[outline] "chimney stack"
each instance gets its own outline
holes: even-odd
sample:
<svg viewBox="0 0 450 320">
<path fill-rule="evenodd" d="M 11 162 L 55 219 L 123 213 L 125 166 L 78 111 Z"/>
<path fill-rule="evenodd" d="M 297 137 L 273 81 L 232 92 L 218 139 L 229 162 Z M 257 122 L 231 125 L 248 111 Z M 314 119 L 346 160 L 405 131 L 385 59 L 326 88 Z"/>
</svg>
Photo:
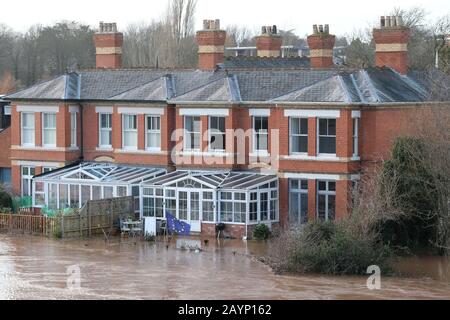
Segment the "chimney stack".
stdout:
<svg viewBox="0 0 450 320">
<path fill-rule="evenodd" d="M 277 25 L 272 26 L 263 26 L 261 35 L 257 37 L 256 41 L 257 53 L 258 57 L 280 57 L 281 54 L 282 38 L 278 33 Z"/>
<path fill-rule="evenodd" d="M 402 74 L 406 74 L 408 71 L 408 56 L 407 47 L 410 36 L 410 32 L 409 28 L 405 26 L 401 16 L 382 16 L 380 19 L 380 27 L 373 30 L 373 35 L 376 46 L 375 61 L 377 67 L 381 67 L 386 66 L 391 68 Z"/>
<path fill-rule="evenodd" d="M 310 62 L 312 68 L 328 68 L 333 67 L 333 50 L 335 43 L 335 35 L 331 35 L 329 31 L 329 25 L 326 24 L 325 26 L 321 25 L 313 25 L 313 34 L 308 36 L 307 40 L 310 50 Z"/>
<path fill-rule="evenodd" d="M 203 30 L 197 32 L 197 42 L 199 47 L 198 56 L 199 61 L 198 64 L 198 68 L 201 70 L 215 70 L 218 64 L 223 63 L 224 59 L 224 49 L 226 37 L 226 31 L 220 29 L 220 20 L 216 19 L 217 20 L 203 20 Z"/>
<path fill-rule="evenodd" d="M 108 23 L 100 22 L 99 29 L 94 35 L 94 42 L 96 49 L 96 68 L 111 69 L 117 69 L 122 68 L 122 56 L 123 34 L 117 31 L 117 23 Z"/>
</svg>

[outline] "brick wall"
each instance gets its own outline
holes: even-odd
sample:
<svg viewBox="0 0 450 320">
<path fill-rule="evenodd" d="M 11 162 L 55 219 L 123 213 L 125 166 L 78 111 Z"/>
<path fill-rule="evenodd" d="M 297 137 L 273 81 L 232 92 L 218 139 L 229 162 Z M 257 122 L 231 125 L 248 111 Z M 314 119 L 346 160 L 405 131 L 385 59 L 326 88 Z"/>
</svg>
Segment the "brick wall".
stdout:
<svg viewBox="0 0 450 320">
<path fill-rule="evenodd" d="M 11 166 L 10 154 L 11 138 L 11 127 L 8 128 L 0 132 L 0 167 L 3 168 L 10 168 Z"/>
</svg>

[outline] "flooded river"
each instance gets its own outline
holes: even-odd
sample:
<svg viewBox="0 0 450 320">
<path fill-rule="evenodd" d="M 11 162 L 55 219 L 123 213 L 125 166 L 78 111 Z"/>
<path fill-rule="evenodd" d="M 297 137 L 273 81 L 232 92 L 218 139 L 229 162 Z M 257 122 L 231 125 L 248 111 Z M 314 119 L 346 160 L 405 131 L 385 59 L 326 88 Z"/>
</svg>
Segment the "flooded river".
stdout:
<svg viewBox="0 0 450 320">
<path fill-rule="evenodd" d="M 178 249 L 175 240 L 169 246 L 161 242 L 155 244 L 116 239 L 106 242 L 100 239 L 83 241 L 66 240 L 62 241 L 33 237 L 0 234 L 0 299 L 192 299 L 196 300 L 217 299 L 450 299 L 450 260 L 437 258 L 414 258 L 401 260 L 396 267 L 405 277 L 382 277 L 382 289 L 377 291 L 367 290 L 365 277 L 293 276 L 278 276 L 272 273 L 268 267 L 252 258 L 264 253 L 266 244 L 230 240 L 217 243 L 213 240 L 199 252 Z M 80 288 L 72 288 L 70 280 L 68 289 L 67 279 L 73 271 L 80 274 Z"/>
</svg>

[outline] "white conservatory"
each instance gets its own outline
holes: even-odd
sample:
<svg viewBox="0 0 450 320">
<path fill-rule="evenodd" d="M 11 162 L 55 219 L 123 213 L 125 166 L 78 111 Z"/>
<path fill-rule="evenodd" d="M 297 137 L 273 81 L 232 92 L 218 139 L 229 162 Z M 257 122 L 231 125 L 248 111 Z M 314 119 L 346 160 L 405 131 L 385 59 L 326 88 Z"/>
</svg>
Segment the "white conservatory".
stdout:
<svg viewBox="0 0 450 320">
<path fill-rule="evenodd" d="M 220 223 L 242 225 L 246 226 L 261 223 L 274 223 L 279 221 L 279 202 L 278 177 L 274 175 L 266 175 L 250 172 L 229 171 L 225 172 L 197 171 L 181 170 L 165 174 L 141 183 L 141 218 L 149 217 L 159 219 L 164 219 L 167 211 L 181 221 L 189 223 L 193 232 L 201 232 L 202 223 L 213 224 Z"/>
<path fill-rule="evenodd" d="M 33 207 L 41 208 L 46 207 L 53 210 L 59 210 L 69 208 L 82 208 L 85 203 L 90 200 L 98 200 L 118 197 L 133 196 L 139 199 L 140 184 L 146 181 L 166 173 L 166 169 L 119 165 L 107 163 L 84 162 L 76 165 L 66 167 L 42 174 L 33 178 Z"/>
</svg>

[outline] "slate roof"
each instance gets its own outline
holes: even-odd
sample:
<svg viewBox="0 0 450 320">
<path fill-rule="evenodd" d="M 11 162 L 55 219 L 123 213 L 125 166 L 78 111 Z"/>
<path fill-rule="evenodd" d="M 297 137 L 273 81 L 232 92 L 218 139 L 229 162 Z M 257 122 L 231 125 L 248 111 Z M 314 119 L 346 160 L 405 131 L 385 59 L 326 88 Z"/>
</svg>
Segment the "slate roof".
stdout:
<svg viewBox="0 0 450 320">
<path fill-rule="evenodd" d="M 272 69 L 285 68 L 289 69 L 300 68 L 306 68 L 310 67 L 310 59 L 306 57 L 273 58 L 253 57 L 242 56 L 240 57 L 226 57 L 222 67 L 229 70 L 234 69 Z"/>
<path fill-rule="evenodd" d="M 286 102 L 295 103 L 340 103 L 373 104 L 403 102 L 418 102 L 431 101 L 430 88 L 425 72 L 414 71 L 406 75 L 401 75 L 392 69 L 383 67 L 354 70 L 339 68 L 322 70 L 306 68 L 302 69 L 266 69 L 252 70 L 244 69 L 207 71 L 193 70 L 165 70 L 151 69 L 89 70 L 66 74 L 35 85 L 5 97 L 11 100 L 44 100 L 89 101 L 166 102 L 180 104 L 198 102 L 248 103 L 255 102 L 280 103 Z M 449 81 L 446 75 L 442 79 Z"/>
</svg>

